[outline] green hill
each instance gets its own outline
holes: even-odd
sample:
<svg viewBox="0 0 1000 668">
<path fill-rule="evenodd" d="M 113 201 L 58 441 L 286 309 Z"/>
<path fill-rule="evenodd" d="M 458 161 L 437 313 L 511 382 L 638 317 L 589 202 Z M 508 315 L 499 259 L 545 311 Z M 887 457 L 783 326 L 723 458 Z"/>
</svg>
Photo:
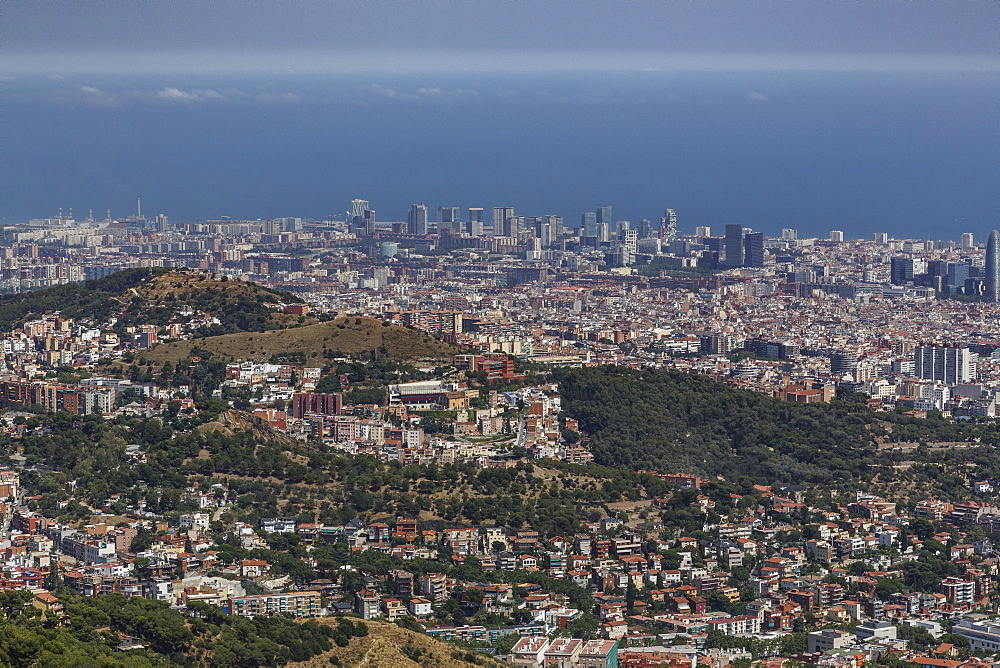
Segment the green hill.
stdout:
<svg viewBox="0 0 1000 668">
<path fill-rule="evenodd" d="M 385 622 L 368 620 L 365 624 L 367 628 L 367 635 L 360 637 L 352 637 L 346 646 L 336 645 L 330 650 L 308 660 L 289 664 L 297 668 L 308 668 L 333 665 L 407 668 L 425 666 L 436 666 L 442 668 L 460 668 L 468 666 L 499 667 L 505 664 L 486 655 L 461 649 L 455 645 Z M 318 623 L 338 628 L 339 620 L 324 619 Z"/>
<path fill-rule="evenodd" d="M 207 335 L 281 328 L 298 321 L 297 317 L 275 312 L 264 305 L 270 302 L 297 303 L 303 301 L 297 296 L 245 282 L 217 280 L 202 272 L 160 268 L 125 269 L 103 278 L 76 284 L 68 284 L 31 292 L 0 296 L 0 331 L 9 331 L 23 325 L 26 321 L 59 312 L 63 317 L 88 321 L 99 324 L 116 317 L 115 329 L 122 332 L 126 327 L 147 324 L 161 325 L 186 319 L 177 312 L 184 306 L 215 316 L 222 323 L 204 328 Z"/>
<path fill-rule="evenodd" d="M 59 625 L 56 618 L 44 618 L 32 604 L 33 594 L 27 591 L 7 591 L 0 594 L 4 615 L 0 620 L 0 664 L 7 666 L 118 666 L 126 667 L 184 665 L 217 666 L 274 666 L 304 661 L 329 650 L 339 637 L 346 643 L 351 637 L 346 631 L 311 621 L 302 623 L 283 617 L 244 618 L 226 614 L 220 609 L 201 602 L 189 604 L 191 615 L 173 609 L 165 602 L 134 598 L 127 599 L 118 594 L 96 597 L 81 596 L 56 586 L 56 593 L 65 607 L 65 622 Z M 134 648 L 124 653 L 113 650 L 125 637 Z"/>
<path fill-rule="evenodd" d="M 956 441 L 971 440 L 966 428 L 938 418 L 918 420 L 893 413 L 875 413 L 858 401 L 835 401 L 828 404 L 796 404 L 729 386 L 700 375 L 650 369 L 635 370 L 616 366 L 556 371 L 565 411 L 580 422 L 581 431 L 592 438 L 592 450 L 598 463 L 608 466 L 669 472 L 680 471 L 731 479 L 746 476 L 765 483 L 836 483 L 871 480 L 878 444 L 889 439 L 888 424 L 893 440 Z"/>
<path fill-rule="evenodd" d="M 443 342 L 417 330 L 397 325 L 385 325 L 381 319 L 362 317 L 347 317 L 330 321 L 289 329 L 268 331 L 260 333 L 241 333 L 162 344 L 143 353 L 143 357 L 159 365 L 166 361 L 173 363 L 188 359 L 196 347 L 212 352 L 214 358 L 267 360 L 276 355 L 305 366 L 322 366 L 328 357 L 341 354 L 348 355 L 372 352 L 397 360 L 423 360 L 450 361 L 454 355 L 464 352 L 464 348 Z"/>
</svg>

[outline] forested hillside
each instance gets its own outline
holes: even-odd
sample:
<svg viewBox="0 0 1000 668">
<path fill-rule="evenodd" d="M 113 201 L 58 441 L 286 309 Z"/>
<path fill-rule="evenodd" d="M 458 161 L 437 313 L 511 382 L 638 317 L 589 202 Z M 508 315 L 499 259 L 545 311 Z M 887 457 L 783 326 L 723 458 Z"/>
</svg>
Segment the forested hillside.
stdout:
<svg viewBox="0 0 1000 668">
<path fill-rule="evenodd" d="M 53 582 L 53 588 L 65 606 L 63 613 L 70 621 L 65 625 L 58 624 L 58 615 L 32 606 L 33 594 L 27 591 L 0 592 L 0 664 L 7 666 L 165 666 L 174 665 L 241 666 L 282 665 L 294 661 L 304 661 L 330 649 L 334 643 L 346 645 L 352 636 L 368 634 L 362 624 L 337 627 L 310 622 L 300 623 L 285 617 L 251 619 L 226 614 L 216 607 L 200 602 L 191 602 L 188 606 L 191 616 L 174 609 L 165 602 L 134 598 L 126 599 L 119 594 L 97 597 L 80 596 Z M 135 647 L 126 653 L 114 651 L 120 644 Z"/>
<path fill-rule="evenodd" d="M 72 283 L 30 292 L 0 296 L 0 331 L 10 331 L 31 319 L 58 312 L 65 318 L 86 320 L 100 324 L 113 316 L 117 318 L 116 329 L 145 324 L 162 325 L 178 320 L 177 309 L 183 305 L 214 316 L 222 322 L 205 328 L 204 335 L 274 329 L 284 324 L 264 303 L 280 301 L 285 303 L 302 302 L 297 296 L 249 283 L 213 279 L 205 273 L 163 268 L 138 268 L 124 270 L 102 278 L 78 284 Z"/>
<path fill-rule="evenodd" d="M 892 439 L 966 440 L 970 429 L 938 419 L 917 421 L 894 413 L 875 413 L 858 401 L 835 401 L 828 404 L 793 404 L 757 393 L 736 389 L 700 375 L 650 369 L 634 370 L 619 366 L 558 371 L 556 375 L 567 414 L 580 421 L 581 430 L 592 438 L 592 450 L 598 463 L 608 466 L 655 470 L 662 472 L 683 471 L 733 479 L 744 475 L 768 483 L 791 482 L 837 483 L 849 480 L 870 480 L 876 460 L 876 439 L 886 439 L 889 433 L 884 424 L 892 426 Z"/>
<path fill-rule="evenodd" d="M 120 295 L 146 281 L 170 270 L 162 268 L 143 268 L 139 269 L 127 269 L 96 280 L 87 281 L 81 284 L 72 283 L 34 291 L 0 296 L 0 331 L 9 331 L 22 325 L 28 320 L 57 311 L 67 318 L 91 318 L 99 321 L 107 319 L 115 309 L 121 309 Z"/>
</svg>

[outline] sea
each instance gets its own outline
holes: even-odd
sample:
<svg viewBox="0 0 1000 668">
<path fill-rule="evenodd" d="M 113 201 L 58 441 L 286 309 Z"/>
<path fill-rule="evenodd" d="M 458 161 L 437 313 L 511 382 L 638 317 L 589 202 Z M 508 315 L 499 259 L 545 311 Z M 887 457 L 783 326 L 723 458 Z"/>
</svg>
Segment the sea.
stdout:
<svg viewBox="0 0 1000 668">
<path fill-rule="evenodd" d="M 848 238 L 868 238 L 877 231 L 899 238 L 957 239 L 963 231 L 981 239 L 1000 224 L 1000 89 L 995 72 L 674 72 L 650 71 L 584 73 L 377 73 L 322 75 L 7 76 L 0 80 L 0 222 L 5 225 L 72 212 L 75 218 L 133 215 L 141 198 L 143 215 L 165 214 L 174 222 L 292 216 L 317 219 L 343 218 L 353 198 L 367 199 L 381 221 L 404 221 L 411 205 L 450 206 L 486 208 L 511 205 L 517 215 L 562 215 L 568 228 L 578 224 L 582 213 L 611 205 L 614 220 L 659 220 L 666 208 L 675 209 L 682 234 L 707 225 L 718 235 L 726 224 L 737 223 L 772 236 L 793 227 L 802 238 L 842 230 Z"/>
</svg>

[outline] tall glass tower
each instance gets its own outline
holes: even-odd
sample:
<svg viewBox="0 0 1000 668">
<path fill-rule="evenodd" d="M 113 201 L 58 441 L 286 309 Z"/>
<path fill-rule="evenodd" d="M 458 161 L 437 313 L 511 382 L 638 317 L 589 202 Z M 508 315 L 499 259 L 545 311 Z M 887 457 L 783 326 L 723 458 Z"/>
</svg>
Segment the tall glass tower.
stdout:
<svg viewBox="0 0 1000 668">
<path fill-rule="evenodd" d="M 985 300 L 994 303 L 1000 302 L 1000 232 L 993 230 L 989 236 L 986 250 L 985 267 Z"/>
<path fill-rule="evenodd" d="M 420 235 L 422 236 L 428 234 L 428 229 L 427 206 L 422 203 L 418 204 L 413 204 L 408 215 L 408 227 L 407 231 L 409 234 Z"/>
</svg>

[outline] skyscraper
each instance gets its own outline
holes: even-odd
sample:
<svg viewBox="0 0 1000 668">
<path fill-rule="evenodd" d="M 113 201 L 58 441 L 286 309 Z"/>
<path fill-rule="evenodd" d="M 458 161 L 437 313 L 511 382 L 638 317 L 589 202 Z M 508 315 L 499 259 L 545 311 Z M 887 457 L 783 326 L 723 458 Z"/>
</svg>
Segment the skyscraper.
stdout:
<svg viewBox="0 0 1000 668">
<path fill-rule="evenodd" d="M 792 241 L 797 240 L 797 230 L 790 228 L 783 228 L 782 231 L 782 239 L 788 241 Z"/>
<path fill-rule="evenodd" d="M 509 220 L 514 217 L 514 209 L 511 207 L 494 207 L 492 222 L 493 235 L 498 236 L 504 235 L 509 228 Z"/>
<path fill-rule="evenodd" d="M 663 237 L 666 239 L 671 239 L 677 236 L 677 216 L 675 210 L 671 209 L 665 209 L 663 218 L 661 216 L 661 227 L 663 230 Z"/>
<path fill-rule="evenodd" d="M 369 209 L 369 201 L 361 199 L 354 199 L 351 203 L 352 207 L 351 210 L 352 214 L 352 218 L 359 218 L 363 217 L 363 212 Z"/>
<path fill-rule="evenodd" d="M 743 236 L 743 228 L 742 224 L 727 224 L 725 236 L 725 252 L 726 254 L 725 263 L 727 267 L 742 267 L 744 259 Z"/>
<path fill-rule="evenodd" d="M 950 384 L 966 383 L 975 378 L 976 366 L 969 348 L 965 347 L 933 345 L 919 345 L 914 352 L 914 373 L 919 378 L 930 380 L 937 380 Z"/>
<path fill-rule="evenodd" d="M 455 223 L 460 222 L 460 207 L 446 207 L 440 206 L 438 209 L 438 218 L 439 228 L 450 227 Z"/>
<path fill-rule="evenodd" d="M 468 234 L 473 237 L 480 237 L 483 233 L 483 217 L 484 211 L 482 207 L 471 207 L 469 210 L 469 217 Z"/>
<path fill-rule="evenodd" d="M 351 226 L 355 229 L 363 232 L 367 234 L 374 234 L 375 228 L 375 211 L 370 209 L 368 200 L 356 199 L 352 200 L 351 219 Z"/>
<path fill-rule="evenodd" d="M 610 230 L 613 224 L 612 217 L 612 206 L 604 206 L 602 207 L 598 207 L 596 213 L 596 223 L 607 223 Z"/>
<path fill-rule="evenodd" d="M 844 235 L 843 231 L 837 230 L 830 230 L 829 240 L 831 241 L 839 243 L 844 241 Z"/>
<path fill-rule="evenodd" d="M 961 234 L 961 246 L 963 250 L 971 250 L 974 246 L 974 237 L 973 233 L 967 232 Z"/>
<path fill-rule="evenodd" d="M 749 267 L 764 267 L 764 234 L 758 232 L 745 234 L 743 239 L 744 251 L 744 266 Z"/>
<path fill-rule="evenodd" d="M 413 204 L 408 215 L 408 226 L 407 230 L 409 234 L 420 235 L 422 236 L 428 234 L 427 206 L 422 203 L 418 204 Z"/>
<path fill-rule="evenodd" d="M 637 246 L 638 234 L 636 230 L 624 230 L 622 234 L 622 245 L 629 253 L 630 257 L 634 257 L 637 251 Z"/>
<path fill-rule="evenodd" d="M 517 238 L 525 227 L 524 223 L 525 219 L 523 216 L 517 216 L 511 215 L 505 219 L 504 223 L 503 236 L 508 237 Z M 513 213 L 513 208 L 509 210 Z"/>
<path fill-rule="evenodd" d="M 989 236 L 986 250 L 985 267 L 985 300 L 994 303 L 1000 301 L 1000 232 L 993 230 Z"/>
<path fill-rule="evenodd" d="M 646 239 L 650 238 L 652 233 L 651 222 L 650 220 L 644 218 L 639 221 L 637 228 L 638 233 L 640 239 Z"/>
<path fill-rule="evenodd" d="M 890 259 L 890 280 L 893 285 L 902 285 L 914 281 L 916 276 L 925 272 L 926 268 L 926 261 L 922 258 L 896 257 Z"/>
<path fill-rule="evenodd" d="M 597 224 L 597 238 L 598 242 L 605 242 L 609 241 L 610 232 L 609 231 L 609 224 L 607 223 L 601 222 Z"/>
<path fill-rule="evenodd" d="M 563 217 L 556 215 L 545 215 L 545 221 L 550 225 L 551 243 L 554 246 L 558 246 L 563 234 Z"/>
<path fill-rule="evenodd" d="M 594 212 L 584 212 L 581 216 L 581 226 L 583 227 L 585 236 L 597 236 L 597 214 Z"/>
</svg>

